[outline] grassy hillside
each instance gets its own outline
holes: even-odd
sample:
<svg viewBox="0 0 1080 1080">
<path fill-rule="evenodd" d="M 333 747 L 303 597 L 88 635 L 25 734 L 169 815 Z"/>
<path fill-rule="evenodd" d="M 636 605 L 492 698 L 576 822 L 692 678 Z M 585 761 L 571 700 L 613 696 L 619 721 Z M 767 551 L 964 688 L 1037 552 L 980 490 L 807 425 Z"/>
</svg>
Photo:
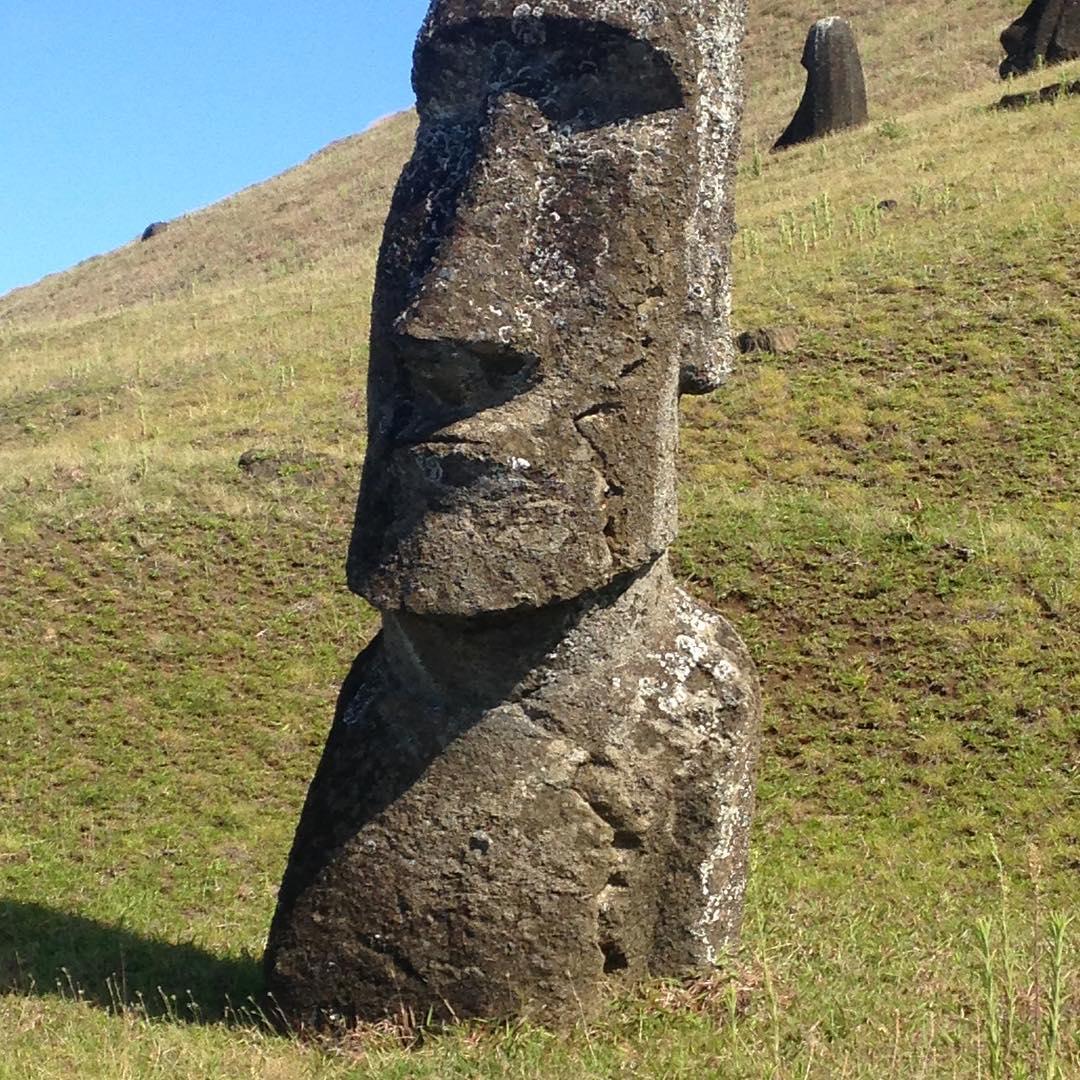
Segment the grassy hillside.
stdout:
<svg viewBox="0 0 1080 1080">
<path fill-rule="evenodd" d="M 173 223 L 168 232 L 148 243 L 134 242 L 116 252 L 88 260 L 69 271 L 0 298 L 0 323 L 76 318 L 221 288 L 276 280 L 321 266 L 334 275 L 354 273 L 369 263 L 396 177 L 411 148 L 414 120 L 410 113 L 388 119 L 363 135 L 340 140 L 295 169 Z M 1018 0 L 952 0 L 944 7 L 929 0 L 912 0 L 902 5 L 886 0 L 835 3 L 829 12 L 850 18 L 862 47 L 872 115 L 880 120 L 994 81 L 1001 53 L 997 35 L 1017 14 Z M 800 62 L 806 31 L 823 10 L 804 0 L 753 0 L 746 54 L 748 98 L 743 137 L 748 153 L 769 148 L 795 112 L 806 80 Z M 133 237 L 147 223 L 132 222 Z"/>
<path fill-rule="evenodd" d="M 1001 30 L 1022 12 L 1025 5 L 1014 0 L 952 0 L 937 4 L 919 0 L 840 0 L 824 7 L 809 0 L 750 0 L 751 14 L 747 48 L 748 100 L 744 141 L 748 149 L 767 149 L 784 129 L 797 107 L 805 82 L 805 72 L 799 64 L 807 31 L 814 21 L 829 14 L 847 18 L 855 30 L 865 71 L 871 116 L 881 121 L 992 83 L 1003 54 L 998 39 Z"/>
<path fill-rule="evenodd" d="M 409 1025 L 359 1033 L 345 1052 L 269 1036 L 246 1010 L 284 858 L 343 672 L 376 623 L 373 614 L 344 591 L 342 565 L 362 451 L 363 383 L 373 248 L 388 183 L 407 147 L 409 118 L 392 121 L 277 180 L 179 224 L 157 242 L 126 249 L 0 302 L 0 945 L 0 1077 L 258 1076 L 1067 1077 L 1080 1075 L 1080 985 L 1075 944 L 1080 860 L 1080 441 L 1077 436 L 1080 341 L 1080 105 L 1074 99 L 1009 114 L 985 109 L 1002 90 L 989 74 L 999 16 L 985 38 L 956 22 L 971 68 L 953 83 L 921 73 L 910 25 L 866 4 L 866 49 L 911 65 L 889 93 L 899 105 L 863 131 L 773 157 L 748 153 L 740 175 L 737 323 L 797 326 L 800 348 L 784 357 L 747 358 L 728 389 L 685 405 L 679 571 L 692 590 L 736 621 L 763 670 L 768 725 L 745 947 L 726 972 L 698 988 L 653 987 L 615 1004 L 603 1022 L 561 1038 L 527 1027 L 451 1031 L 405 1053 Z M 808 16 L 778 17 L 796 5 L 757 5 L 754 71 L 783 35 L 797 57 Z M 285 263 L 276 271 L 248 260 L 239 238 Z M 758 90 L 750 131 L 778 128 L 768 115 Z M 270 209 L 292 198 L 292 225 L 273 226 Z M 205 252 L 202 284 L 188 281 L 194 251 Z M 236 466 L 254 448 L 254 471 Z"/>
</svg>

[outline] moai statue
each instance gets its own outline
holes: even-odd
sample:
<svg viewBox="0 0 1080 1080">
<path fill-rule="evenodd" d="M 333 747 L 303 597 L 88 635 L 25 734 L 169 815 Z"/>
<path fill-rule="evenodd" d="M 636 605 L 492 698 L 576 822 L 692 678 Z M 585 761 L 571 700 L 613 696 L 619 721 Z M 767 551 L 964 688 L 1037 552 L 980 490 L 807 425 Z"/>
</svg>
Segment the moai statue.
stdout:
<svg viewBox="0 0 1080 1080">
<path fill-rule="evenodd" d="M 790 124 L 772 148 L 778 150 L 866 123 L 868 119 L 867 95 L 862 65 L 852 28 L 843 18 L 831 17 L 819 21 L 811 27 L 805 45 L 801 63 L 808 73 L 804 95 Z"/>
<path fill-rule="evenodd" d="M 741 95 L 739 54 L 745 0 L 562 0 L 557 6 L 502 0 L 434 0 L 420 33 L 413 67 L 420 128 L 387 220 L 375 287 L 369 377 L 369 441 L 348 565 L 349 585 L 383 612 L 383 629 L 345 679 L 332 729 L 300 821 L 267 947 L 266 976 L 277 1009 L 294 1025 L 379 1018 L 404 1008 L 440 1019 L 529 1015 L 554 1023 L 596 1008 L 610 983 L 708 969 L 736 938 L 743 903 L 760 699 L 752 663 L 732 627 L 676 588 L 666 553 L 675 535 L 678 393 L 711 391 L 722 383 L 731 353 L 729 254 Z"/>
<path fill-rule="evenodd" d="M 1041 64 L 1053 64 L 1080 58 L 1080 0 L 1032 0 L 1022 16 L 1005 29 L 1000 40 L 1007 55 L 999 67 L 1003 79 L 1035 70 Z"/>
</svg>

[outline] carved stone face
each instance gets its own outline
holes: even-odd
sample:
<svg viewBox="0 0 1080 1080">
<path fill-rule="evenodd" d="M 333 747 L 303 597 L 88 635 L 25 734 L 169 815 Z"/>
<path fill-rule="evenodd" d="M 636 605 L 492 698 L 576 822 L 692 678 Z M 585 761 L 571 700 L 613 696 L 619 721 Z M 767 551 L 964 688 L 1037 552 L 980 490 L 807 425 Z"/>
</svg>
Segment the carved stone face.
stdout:
<svg viewBox="0 0 1080 1080">
<path fill-rule="evenodd" d="M 727 356 L 729 189 L 737 110 L 734 40 L 710 38 L 704 17 L 664 15 L 662 5 L 614 0 L 604 3 L 559 3 L 559 16 L 504 0 L 447 0 L 434 4 L 419 38 L 414 69 L 420 124 L 414 156 L 401 177 L 388 218 L 376 283 L 369 377 L 369 445 L 349 563 L 350 585 L 379 607 L 425 614 L 468 615 L 544 606 L 602 586 L 664 552 L 676 533 L 675 468 L 678 389 L 707 390 L 719 384 Z M 730 24 L 733 4 L 699 0 L 709 19 Z"/>
</svg>

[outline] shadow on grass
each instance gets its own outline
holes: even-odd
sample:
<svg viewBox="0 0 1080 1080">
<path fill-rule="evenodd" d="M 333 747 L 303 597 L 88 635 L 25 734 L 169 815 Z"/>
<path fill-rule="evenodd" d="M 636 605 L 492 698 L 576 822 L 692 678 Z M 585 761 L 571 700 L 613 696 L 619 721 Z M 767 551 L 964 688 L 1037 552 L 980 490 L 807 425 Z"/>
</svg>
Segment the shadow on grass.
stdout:
<svg viewBox="0 0 1080 1080">
<path fill-rule="evenodd" d="M 258 1004 L 263 988 L 259 961 L 253 958 L 222 958 L 190 944 L 175 944 L 32 903 L 0 900 L 0 992 L 40 996 L 58 995 L 68 999 L 85 1001 L 113 1012 L 135 1010 L 145 1015 L 185 1023 L 232 1023 L 245 1026 L 263 1026 L 267 1022 Z"/>
</svg>

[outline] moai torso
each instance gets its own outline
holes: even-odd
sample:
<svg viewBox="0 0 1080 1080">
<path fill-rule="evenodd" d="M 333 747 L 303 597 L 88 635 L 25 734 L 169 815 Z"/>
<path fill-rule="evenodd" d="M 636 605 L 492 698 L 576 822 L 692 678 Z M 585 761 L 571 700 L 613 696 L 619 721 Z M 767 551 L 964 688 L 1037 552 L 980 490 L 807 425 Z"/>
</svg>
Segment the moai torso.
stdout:
<svg viewBox="0 0 1080 1080">
<path fill-rule="evenodd" d="M 414 76 L 420 121 L 415 154 L 400 180 L 387 224 L 376 283 L 369 379 L 369 444 L 349 561 L 349 584 L 384 612 L 383 632 L 359 657 L 343 688 L 330 737 L 301 818 L 267 949 L 267 978 L 277 1006 L 293 1023 L 379 1017 L 405 1006 L 440 1018 L 526 1014 L 557 1020 L 595 1007 L 610 981 L 695 971 L 714 963 L 738 933 L 760 709 L 753 668 L 733 629 L 675 588 L 666 554 L 676 529 L 677 395 L 716 388 L 728 367 L 730 200 L 740 101 L 737 51 L 745 12 L 741 3 L 565 2 L 556 14 L 504 0 L 437 0 L 418 39 Z"/>
</svg>

